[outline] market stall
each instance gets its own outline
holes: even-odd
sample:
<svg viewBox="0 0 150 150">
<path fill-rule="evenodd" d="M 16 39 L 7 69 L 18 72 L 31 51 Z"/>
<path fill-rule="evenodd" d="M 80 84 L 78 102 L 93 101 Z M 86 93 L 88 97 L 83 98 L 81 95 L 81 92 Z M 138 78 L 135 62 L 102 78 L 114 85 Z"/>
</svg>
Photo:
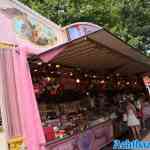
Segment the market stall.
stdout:
<svg viewBox="0 0 150 150">
<path fill-rule="evenodd" d="M 41 114 L 41 118 L 46 138 L 47 138 L 47 149 L 57 149 L 61 147 L 61 149 L 73 149 L 77 147 L 80 149 L 88 149 L 97 150 L 110 143 L 115 135 L 116 139 L 127 132 L 127 128 L 122 120 L 122 116 L 125 110 L 126 98 L 137 99 L 142 93 L 146 93 L 142 77 L 144 73 L 149 71 L 149 61 L 140 53 L 127 45 L 119 39 L 114 36 L 103 29 L 97 29 L 91 33 L 81 35 L 79 36 L 74 30 L 71 35 L 72 39 L 68 42 L 55 48 L 41 54 L 37 57 L 32 57 L 29 61 L 34 86 Z M 80 25 L 79 24 L 71 25 L 70 28 L 78 28 L 78 31 L 82 30 L 83 26 L 88 29 L 85 23 Z M 118 109 L 117 119 L 114 113 Z M 58 51 L 57 55 L 53 55 L 53 53 Z M 73 33 L 75 32 L 75 38 L 73 38 Z M 66 31 L 70 31 L 67 27 Z M 89 138 L 89 132 L 91 136 Z"/>
<path fill-rule="evenodd" d="M 13 140 L 18 144 L 18 138 L 16 142 L 16 137 L 20 136 L 19 142 L 26 146 L 30 150 L 47 150 L 65 149 L 70 150 L 74 148 L 82 150 L 96 150 L 111 142 L 113 138 L 113 128 L 116 117 L 114 113 L 115 107 L 111 106 L 117 106 L 119 117 L 122 112 L 124 104 L 122 100 L 127 97 L 131 97 L 130 92 L 135 95 L 138 93 L 143 93 L 145 89 L 141 80 L 144 72 L 149 72 L 150 61 L 137 50 L 136 50 L 125 43 L 101 27 L 90 23 L 76 23 L 63 28 L 48 20 L 16 0 L 0 0 L 0 39 L 2 47 L 0 47 L 0 103 L 2 107 L 2 119 L 4 127 L 7 136 L 5 140 L 9 140 L 11 145 Z"/>
</svg>

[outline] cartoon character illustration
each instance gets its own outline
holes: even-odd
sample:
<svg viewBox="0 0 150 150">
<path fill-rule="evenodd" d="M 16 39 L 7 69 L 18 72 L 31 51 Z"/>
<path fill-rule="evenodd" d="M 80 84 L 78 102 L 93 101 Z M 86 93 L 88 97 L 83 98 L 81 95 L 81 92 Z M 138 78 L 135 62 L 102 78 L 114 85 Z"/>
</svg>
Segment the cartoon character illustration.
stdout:
<svg viewBox="0 0 150 150">
<path fill-rule="evenodd" d="M 6 8 L 4 9 L 0 9 L 0 12 L 10 19 L 12 19 L 12 20 L 15 30 L 16 33 L 23 38 L 24 38 L 35 44 L 39 45 L 40 46 L 47 46 L 56 44 L 57 40 L 57 36 L 54 30 L 49 27 L 46 26 L 38 22 L 33 18 L 30 17 L 26 14 L 22 12 L 18 9 L 14 8 Z"/>
</svg>

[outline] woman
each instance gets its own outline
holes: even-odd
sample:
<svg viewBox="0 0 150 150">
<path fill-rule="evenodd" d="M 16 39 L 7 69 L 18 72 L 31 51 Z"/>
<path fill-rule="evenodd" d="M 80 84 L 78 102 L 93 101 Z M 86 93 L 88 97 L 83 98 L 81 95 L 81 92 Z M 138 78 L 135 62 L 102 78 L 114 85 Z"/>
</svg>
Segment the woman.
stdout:
<svg viewBox="0 0 150 150">
<path fill-rule="evenodd" d="M 127 122 L 128 126 L 131 130 L 133 134 L 134 139 L 141 139 L 140 130 L 140 122 L 137 117 L 136 114 L 136 109 L 130 100 L 129 99 L 127 106 Z"/>
<path fill-rule="evenodd" d="M 141 123 L 141 126 L 144 130 L 145 128 L 144 122 L 144 118 L 143 107 L 144 107 L 143 104 L 144 100 L 144 96 L 143 96 L 139 98 L 136 103 L 137 115 L 137 116 L 139 119 Z"/>
</svg>

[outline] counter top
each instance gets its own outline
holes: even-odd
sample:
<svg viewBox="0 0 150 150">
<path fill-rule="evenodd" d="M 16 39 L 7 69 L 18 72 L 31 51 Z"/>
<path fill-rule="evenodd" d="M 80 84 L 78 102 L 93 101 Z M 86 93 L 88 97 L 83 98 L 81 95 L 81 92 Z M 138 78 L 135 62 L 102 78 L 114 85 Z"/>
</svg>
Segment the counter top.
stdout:
<svg viewBox="0 0 150 150">
<path fill-rule="evenodd" d="M 82 134 L 82 132 L 80 133 L 78 133 L 71 136 L 67 135 L 63 138 L 61 139 L 55 139 L 46 143 L 46 147 L 48 145 L 59 143 L 61 144 L 63 142 L 73 138 L 78 135 Z M 83 134 L 84 133 L 89 130 L 93 130 L 91 129 L 101 126 L 105 127 L 103 126 L 105 125 L 106 127 L 106 123 L 111 123 L 111 120 L 109 119 L 107 120 L 102 121 L 104 122 L 99 122 L 96 124 L 92 126 L 91 126 L 85 130 L 84 130 Z"/>
</svg>

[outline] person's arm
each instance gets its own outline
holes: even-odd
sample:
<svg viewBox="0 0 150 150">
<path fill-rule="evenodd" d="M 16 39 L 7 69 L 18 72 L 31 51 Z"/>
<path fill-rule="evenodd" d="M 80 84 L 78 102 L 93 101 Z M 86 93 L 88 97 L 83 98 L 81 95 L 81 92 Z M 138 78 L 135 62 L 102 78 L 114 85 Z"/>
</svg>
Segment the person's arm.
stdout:
<svg viewBox="0 0 150 150">
<path fill-rule="evenodd" d="M 131 107 L 135 115 L 137 115 L 137 113 L 136 109 L 134 105 L 131 106 Z"/>
</svg>

